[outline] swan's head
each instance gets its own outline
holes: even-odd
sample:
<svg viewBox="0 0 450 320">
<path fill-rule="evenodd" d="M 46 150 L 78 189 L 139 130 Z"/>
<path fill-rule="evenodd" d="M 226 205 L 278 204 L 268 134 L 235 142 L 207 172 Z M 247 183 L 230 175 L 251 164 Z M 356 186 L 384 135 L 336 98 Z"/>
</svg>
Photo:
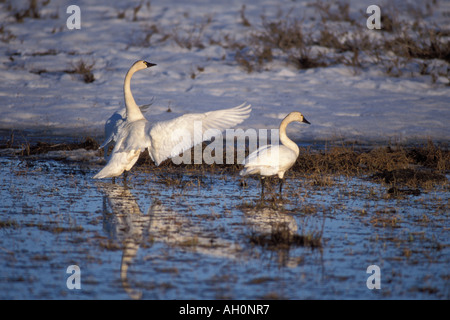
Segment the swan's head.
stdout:
<svg viewBox="0 0 450 320">
<path fill-rule="evenodd" d="M 136 61 L 133 66 L 136 70 L 140 70 L 148 68 L 156 65 L 156 64 L 148 62 L 143 60 L 138 60 L 140 61 Z"/>
<path fill-rule="evenodd" d="M 285 119 L 286 121 L 291 122 L 295 121 L 310 124 L 310 122 L 304 117 L 302 113 L 298 112 L 291 112 Z"/>
</svg>

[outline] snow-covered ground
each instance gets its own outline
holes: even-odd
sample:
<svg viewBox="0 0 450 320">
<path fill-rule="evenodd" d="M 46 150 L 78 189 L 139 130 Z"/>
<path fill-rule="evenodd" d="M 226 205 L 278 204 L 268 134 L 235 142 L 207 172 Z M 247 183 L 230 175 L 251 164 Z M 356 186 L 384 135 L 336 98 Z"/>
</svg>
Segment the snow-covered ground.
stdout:
<svg viewBox="0 0 450 320">
<path fill-rule="evenodd" d="M 233 51 L 220 43 L 224 38 L 245 41 L 261 24 L 261 17 L 274 18 L 291 9 L 290 17 L 298 17 L 307 25 L 318 19 L 318 13 L 307 0 L 215 1 L 168 1 L 162 0 L 113 2 L 104 0 L 92 1 L 51 1 L 45 5 L 38 1 L 40 19 L 25 18 L 19 23 L 13 14 L 28 6 L 28 1 L 7 1 L 0 4 L 1 37 L 0 46 L 0 129 L 22 129 L 45 130 L 54 134 L 66 134 L 75 136 L 102 135 L 104 122 L 110 115 L 123 106 L 123 80 L 126 72 L 135 60 L 143 59 L 158 64 L 153 68 L 138 73 L 133 77 L 132 90 L 138 104 L 152 104 L 146 113 L 147 120 L 166 119 L 190 112 L 202 112 L 236 106 L 246 101 L 254 106 L 250 118 L 238 127 L 245 129 L 277 128 L 282 118 L 291 111 L 301 111 L 310 122 L 312 126 L 290 125 L 287 133 L 299 141 L 320 141 L 334 139 L 345 139 L 363 141 L 415 141 L 429 139 L 447 142 L 450 136 L 450 89 L 447 78 L 439 77 L 433 81 L 429 75 L 421 75 L 405 72 L 399 77 L 390 77 L 375 63 L 356 72 L 350 67 L 340 64 L 319 68 L 300 70 L 280 59 L 275 59 L 262 70 L 248 73 L 236 62 Z M 439 1 L 427 19 L 446 31 L 450 28 L 450 2 Z M 80 60 L 93 64 L 94 83 L 86 83 L 77 75 L 65 72 Z M 69 30 L 66 25 L 68 6 L 75 4 L 81 9 L 81 29 Z M 373 1 L 350 1 L 350 13 L 364 25 L 368 16 L 361 15 Z M 200 41 L 202 45 L 184 49 L 175 39 L 174 34 L 178 35 L 178 40 Z M 382 16 L 385 8 L 398 6 L 399 13 L 407 1 L 395 1 L 385 5 L 380 4 Z M 245 16 L 251 23 L 252 27 L 244 26 L 241 15 L 245 3 Z M 379 31 L 362 28 L 361 32 L 385 36 Z M 133 9 L 137 7 L 142 4 L 134 17 Z M 163 37 L 171 34 L 172 38 Z"/>
</svg>

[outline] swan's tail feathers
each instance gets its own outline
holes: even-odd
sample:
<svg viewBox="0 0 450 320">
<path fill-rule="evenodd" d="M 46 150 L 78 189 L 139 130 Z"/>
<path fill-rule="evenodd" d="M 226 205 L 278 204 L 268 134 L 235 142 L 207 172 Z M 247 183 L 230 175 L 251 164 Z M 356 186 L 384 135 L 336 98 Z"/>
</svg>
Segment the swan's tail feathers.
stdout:
<svg viewBox="0 0 450 320">
<path fill-rule="evenodd" d="M 128 152 L 113 152 L 110 159 L 105 167 L 92 178 L 99 179 L 116 177 L 121 175 L 125 171 L 129 171 L 134 165 L 138 159 L 140 154 L 140 149 L 136 150 L 132 150 Z"/>
<path fill-rule="evenodd" d="M 246 170 L 247 169 L 244 169 L 239 172 L 240 176 L 244 176 L 247 175 Z"/>
<path fill-rule="evenodd" d="M 112 170 L 113 168 L 106 166 L 93 177 L 95 179 L 113 178 L 114 177 L 120 176 L 124 171 L 123 169 L 115 168 L 115 170 Z"/>
<path fill-rule="evenodd" d="M 251 167 L 247 167 L 243 169 L 239 172 L 240 176 L 244 176 L 254 174 L 258 174 L 259 172 L 259 168 Z"/>
</svg>

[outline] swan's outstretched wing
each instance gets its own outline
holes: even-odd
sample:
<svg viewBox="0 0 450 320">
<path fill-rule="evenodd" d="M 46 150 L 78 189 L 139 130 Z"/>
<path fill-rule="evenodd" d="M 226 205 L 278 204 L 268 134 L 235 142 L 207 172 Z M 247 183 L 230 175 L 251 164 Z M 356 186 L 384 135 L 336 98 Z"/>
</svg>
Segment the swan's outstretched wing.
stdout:
<svg viewBox="0 0 450 320">
<path fill-rule="evenodd" d="M 211 139 L 212 137 L 226 129 L 230 128 L 239 124 L 249 117 L 251 110 L 251 105 L 243 104 L 233 108 L 214 111 L 198 114 L 186 114 L 177 118 L 167 121 L 159 122 L 151 126 L 147 129 L 151 142 L 151 146 L 148 151 L 151 157 L 157 165 L 166 159 L 174 157 L 202 142 Z"/>
<path fill-rule="evenodd" d="M 124 122 L 125 120 L 125 113 L 126 115 L 125 108 L 122 110 L 117 111 L 106 121 L 104 129 L 105 133 L 105 138 L 104 142 L 100 145 L 99 149 L 106 148 L 111 143 L 115 142 L 117 139 L 119 128 Z M 105 157 L 106 155 L 106 149 L 105 151 Z"/>
</svg>

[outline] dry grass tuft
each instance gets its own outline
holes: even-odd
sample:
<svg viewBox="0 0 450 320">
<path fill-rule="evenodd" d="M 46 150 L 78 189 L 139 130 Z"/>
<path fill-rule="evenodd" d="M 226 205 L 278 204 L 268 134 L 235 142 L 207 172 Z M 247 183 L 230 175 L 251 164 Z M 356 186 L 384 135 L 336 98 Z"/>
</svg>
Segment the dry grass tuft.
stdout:
<svg viewBox="0 0 450 320">
<path fill-rule="evenodd" d="M 5 29 L 4 25 L 1 25 L 0 28 L 0 41 L 4 43 L 9 43 L 10 41 L 15 39 L 17 37 L 9 30 Z"/>
<path fill-rule="evenodd" d="M 14 16 L 17 22 L 21 22 L 26 18 L 39 19 L 41 16 L 40 12 L 40 8 L 37 0 L 29 0 L 28 3 L 28 7 L 24 8 L 26 9 L 19 10 L 14 13 Z M 46 0 L 45 5 L 49 3 L 51 1 L 47 1 Z"/>
<path fill-rule="evenodd" d="M 70 73 L 81 75 L 84 82 L 87 83 L 91 83 L 95 81 L 95 78 L 93 72 L 92 74 L 92 70 L 95 64 L 95 61 L 90 64 L 80 59 L 77 63 L 73 64 L 72 65 L 72 69 L 65 72 Z"/>
<path fill-rule="evenodd" d="M 322 247 L 322 232 L 312 232 L 302 235 L 298 234 L 294 234 L 286 227 L 281 226 L 273 229 L 269 234 L 255 233 L 249 234 L 249 242 L 253 245 L 261 246 L 267 249 L 272 250 L 287 250 L 293 247 L 299 247 L 297 246 L 306 247 L 313 248 L 313 249 Z"/>
</svg>

